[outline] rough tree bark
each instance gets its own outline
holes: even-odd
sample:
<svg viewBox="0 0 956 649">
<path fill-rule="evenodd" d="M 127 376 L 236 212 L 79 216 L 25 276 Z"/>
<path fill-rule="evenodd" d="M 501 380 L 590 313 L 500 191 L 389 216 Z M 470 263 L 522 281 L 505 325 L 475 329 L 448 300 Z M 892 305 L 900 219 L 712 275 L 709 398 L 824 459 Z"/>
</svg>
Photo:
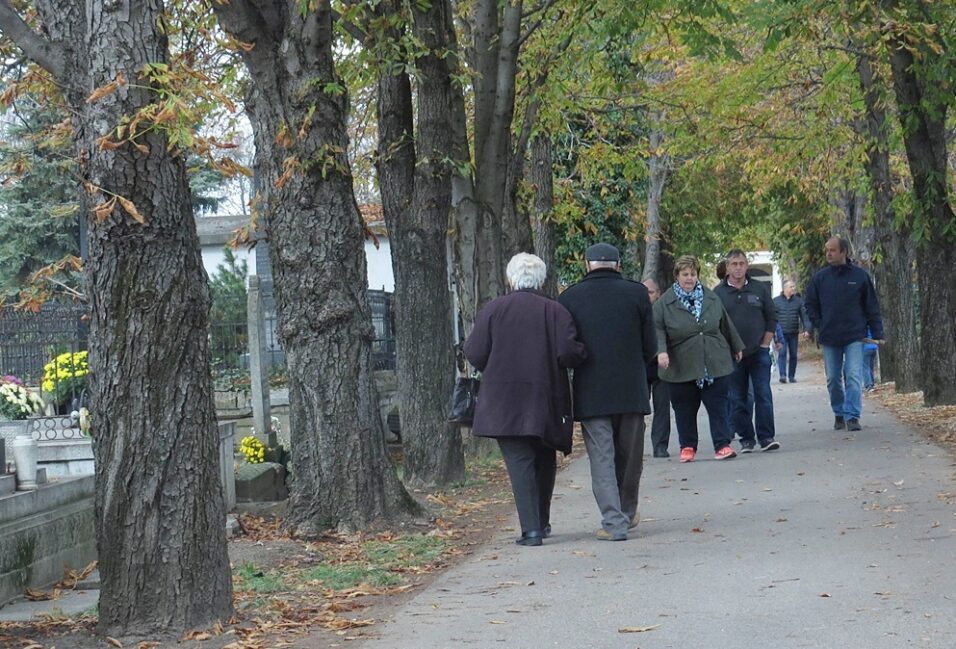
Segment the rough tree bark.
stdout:
<svg viewBox="0 0 956 649">
<path fill-rule="evenodd" d="M 547 295 L 556 298 L 558 285 L 555 264 L 556 236 L 553 217 L 554 202 L 553 185 L 553 145 L 549 133 L 539 133 L 531 141 L 531 163 L 529 171 L 529 180 L 534 190 L 533 218 L 534 253 L 547 263 L 548 272 L 546 281 L 542 289 Z"/>
<path fill-rule="evenodd" d="M 453 90 L 449 64 L 437 54 L 447 47 L 446 25 L 450 23 L 443 3 L 437 1 L 424 10 L 413 9 L 414 31 L 426 53 L 416 56 L 417 77 L 418 131 L 416 136 L 413 121 L 411 85 L 407 73 L 389 74 L 387 65 L 378 81 L 379 175 L 384 212 L 392 244 L 392 261 L 396 283 L 396 341 L 406 483 L 418 487 L 444 486 L 464 479 L 464 460 L 459 429 L 447 421 L 447 400 L 454 382 L 455 362 L 452 328 L 452 307 L 447 275 L 446 242 L 451 205 L 451 172 L 444 160 L 452 146 L 452 130 L 449 123 Z M 378 6 L 383 15 L 397 11 L 389 2 Z M 397 28 L 384 37 L 398 40 Z"/>
<path fill-rule="evenodd" d="M 290 397 L 291 449 L 294 477 L 291 487 L 289 525 L 299 534 L 312 534 L 327 528 L 362 529 L 419 511 L 399 481 L 387 455 L 371 368 L 372 327 L 366 289 L 366 267 L 363 249 L 364 227 L 355 201 L 347 158 L 347 95 L 334 70 L 331 10 L 327 0 L 304 12 L 297 0 L 272 3 L 232 0 L 227 4 L 212 4 L 225 31 L 253 47 L 243 55 L 252 83 L 246 104 L 253 126 L 264 227 L 272 255 L 280 338 L 287 357 Z"/>
<path fill-rule="evenodd" d="M 660 206 L 663 189 L 667 178 L 669 162 L 669 155 L 661 150 L 664 134 L 659 126 L 663 119 L 662 115 L 655 112 L 651 117 L 652 129 L 650 133 L 650 154 L 648 162 L 649 175 L 645 238 L 645 253 L 644 266 L 641 279 L 653 279 L 661 286 L 665 286 L 662 282 L 660 261 L 661 249 L 661 228 Z"/>
<path fill-rule="evenodd" d="M 953 369 L 956 365 L 956 327 L 952 326 L 952 318 L 956 310 L 956 285 L 940 270 L 953 268 L 956 263 L 956 217 L 951 206 L 948 184 L 946 123 L 947 103 L 952 97 L 936 88 L 930 88 L 915 68 L 914 50 L 920 51 L 924 61 L 931 61 L 936 55 L 923 45 L 906 42 L 901 34 L 891 34 L 889 46 L 894 89 L 902 125 L 905 149 L 913 181 L 913 191 L 916 199 L 917 225 L 922 232 L 917 244 L 916 264 L 920 298 L 922 386 L 925 405 L 956 405 L 956 384 L 953 380 Z"/>
<path fill-rule="evenodd" d="M 875 216 L 875 227 L 879 258 L 873 269 L 887 337 L 887 345 L 880 350 L 881 378 L 886 381 L 894 381 L 896 392 L 913 392 L 919 390 L 920 372 L 919 339 L 917 329 L 916 287 L 913 275 L 914 248 L 908 226 L 898 222 L 893 202 L 893 188 L 889 156 L 889 125 L 882 96 L 884 91 L 867 54 L 861 52 L 857 57 L 857 70 L 864 96 L 865 114 L 862 126 L 863 136 L 867 138 L 867 156 L 865 165 L 870 185 L 870 196 Z"/>
<path fill-rule="evenodd" d="M 96 532 L 101 580 L 98 631 L 113 636 L 175 635 L 232 616 L 232 585 L 225 541 L 225 514 L 218 468 L 218 438 L 212 395 L 207 334 L 209 299 L 197 238 L 182 152 L 170 152 L 163 128 L 151 129 L 132 144 L 104 147 L 99 138 L 114 138 L 122 117 L 132 115 L 160 98 L 147 82 L 118 83 L 115 92 L 88 102 L 91 92 L 115 82 L 119 74 L 130 82 L 137 80 L 146 64 L 168 62 L 168 42 L 160 30 L 163 3 L 138 1 L 65 3 L 43 0 L 35 3 L 48 41 L 27 30 L 6 0 L 0 0 L 0 27 L 63 86 L 73 112 L 74 137 L 85 188 L 89 244 L 85 268 L 90 306 L 90 392 L 95 435 Z"/>
</svg>

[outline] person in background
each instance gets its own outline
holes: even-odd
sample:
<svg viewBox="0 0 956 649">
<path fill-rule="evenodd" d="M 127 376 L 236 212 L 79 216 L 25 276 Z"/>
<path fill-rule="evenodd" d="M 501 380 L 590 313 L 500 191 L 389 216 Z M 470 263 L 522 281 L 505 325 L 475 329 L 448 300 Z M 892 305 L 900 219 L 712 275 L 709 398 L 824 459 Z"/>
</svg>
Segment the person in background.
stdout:
<svg viewBox="0 0 956 649">
<path fill-rule="evenodd" d="M 789 279 L 784 282 L 782 293 L 773 299 L 773 303 L 776 308 L 778 321 L 783 331 L 782 347 L 778 351 L 778 368 L 781 383 L 796 382 L 795 374 L 797 365 L 798 348 L 799 338 L 808 338 L 811 325 L 805 308 L 804 301 L 796 292 L 796 286 L 794 281 Z"/>
<path fill-rule="evenodd" d="M 580 336 L 588 351 L 588 359 L 573 373 L 574 416 L 581 424 L 590 463 L 593 493 L 602 517 L 602 527 L 595 534 L 600 541 L 626 541 L 628 531 L 639 524 L 638 503 L 640 480 L 642 474 L 645 425 L 644 416 L 651 412 L 646 367 L 654 354 L 655 342 L 651 306 L 647 288 L 622 276 L 620 272 L 620 257 L 617 248 L 607 243 L 596 243 L 585 250 L 587 276 L 560 294 L 559 301 L 573 316 Z"/>
<path fill-rule="evenodd" d="M 834 414 L 834 430 L 861 431 L 860 417 L 862 412 L 863 340 L 869 331 L 877 344 L 884 338 L 883 326 L 875 288 L 867 272 L 853 263 L 849 256 L 849 243 L 841 237 L 830 237 L 825 246 L 827 265 L 816 272 L 807 288 L 806 309 L 817 335 L 817 340 L 822 346 L 831 408 Z"/>
<path fill-rule="evenodd" d="M 550 534 L 550 508 L 556 473 L 556 450 L 569 455 L 572 447 L 572 420 L 571 399 L 567 368 L 577 367 L 586 359 L 587 353 L 577 334 L 573 319 L 565 308 L 539 291 L 546 278 L 546 265 L 537 256 L 519 252 L 508 262 L 506 273 L 512 292 L 488 303 L 478 312 L 473 329 L 464 346 L 464 354 L 472 365 L 482 373 L 480 393 L 476 404 L 472 433 L 477 436 L 494 438 L 498 441 L 509 475 L 522 532 L 516 544 L 539 547 Z"/>
<path fill-rule="evenodd" d="M 762 451 L 779 450 L 780 444 L 775 439 L 775 428 L 772 393 L 770 385 L 771 373 L 770 347 L 777 326 L 777 317 L 769 286 L 765 283 L 751 278 L 748 273 L 749 261 L 744 250 L 733 249 L 727 255 L 727 277 L 715 287 L 714 292 L 721 300 L 745 346 L 742 359 L 735 366 L 730 385 L 730 396 L 732 412 L 732 428 L 740 437 L 741 453 L 752 453 L 758 443 Z M 748 391 L 752 384 L 754 397 L 753 415 L 748 405 Z"/>
<path fill-rule="evenodd" d="M 871 392 L 875 390 L 875 373 L 878 348 L 878 344 L 872 340 L 872 332 L 868 327 L 867 332 L 867 336 L 864 340 L 863 349 L 863 388 L 865 392 Z"/>
<path fill-rule="evenodd" d="M 735 360 L 741 360 L 744 345 L 718 297 L 698 280 L 700 265 L 694 256 L 680 256 L 675 263 L 675 282 L 654 305 L 654 321 L 657 334 L 658 361 L 660 378 L 668 384 L 681 449 L 680 462 L 693 462 L 698 448 L 697 414 L 702 402 L 707 411 L 716 460 L 724 460 L 737 456 L 730 445 L 732 436 L 728 426 L 727 409 L 727 394 Z"/>
<path fill-rule="evenodd" d="M 650 384 L 653 406 L 653 414 L 650 438 L 652 443 L 653 457 L 658 458 L 666 458 L 670 456 L 668 450 L 670 434 L 670 400 L 667 382 L 660 380 L 656 354 L 648 365 L 648 380 Z M 662 296 L 656 280 L 649 278 L 641 282 L 647 287 L 650 301 L 652 305 Z"/>
</svg>

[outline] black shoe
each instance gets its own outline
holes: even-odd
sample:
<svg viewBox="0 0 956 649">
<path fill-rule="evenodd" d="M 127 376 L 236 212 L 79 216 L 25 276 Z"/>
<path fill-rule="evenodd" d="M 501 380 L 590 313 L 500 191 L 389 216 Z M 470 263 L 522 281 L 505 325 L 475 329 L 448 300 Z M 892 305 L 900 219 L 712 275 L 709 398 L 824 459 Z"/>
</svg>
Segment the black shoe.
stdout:
<svg viewBox="0 0 956 649">
<path fill-rule="evenodd" d="M 750 440 L 741 440 L 740 443 L 741 449 L 741 453 L 752 453 L 755 448 L 755 442 Z"/>
<path fill-rule="evenodd" d="M 844 417 L 840 416 L 836 416 L 834 422 L 834 430 L 842 430 L 846 428 Z"/>
<path fill-rule="evenodd" d="M 515 541 L 517 545 L 528 546 L 541 546 L 543 543 L 543 536 L 541 531 L 531 531 L 527 532 L 523 532 L 520 538 Z"/>
<path fill-rule="evenodd" d="M 858 419 L 846 419 L 846 427 L 848 431 L 861 431 L 861 426 Z"/>
<path fill-rule="evenodd" d="M 551 532 L 552 532 L 550 524 L 547 524 L 542 530 L 542 537 L 544 538 L 548 538 L 551 536 Z"/>
<path fill-rule="evenodd" d="M 761 451 L 770 451 L 779 450 L 780 446 L 779 442 L 776 441 L 772 439 L 760 444 Z"/>
<path fill-rule="evenodd" d="M 670 457 L 666 447 L 655 447 L 653 451 L 653 457 L 658 458 L 666 458 Z"/>
<path fill-rule="evenodd" d="M 791 383 L 795 383 L 797 382 L 795 378 L 791 377 L 790 379 L 789 377 L 789 382 Z"/>
<path fill-rule="evenodd" d="M 779 380 L 780 383 L 785 384 L 787 383 L 787 379 L 782 377 Z"/>
</svg>

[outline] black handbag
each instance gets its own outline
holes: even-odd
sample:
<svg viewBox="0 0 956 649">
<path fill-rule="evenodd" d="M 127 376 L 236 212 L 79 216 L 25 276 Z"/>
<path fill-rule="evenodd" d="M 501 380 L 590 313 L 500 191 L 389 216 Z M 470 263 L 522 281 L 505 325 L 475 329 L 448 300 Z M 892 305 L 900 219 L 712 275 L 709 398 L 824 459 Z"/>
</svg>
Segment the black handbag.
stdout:
<svg viewBox="0 0 956 649">
<path fill-rule="evenodd" d="M 449 415 L 448 420 L 453 423 L 470 426 L 472 425 L 480 382 L 479 378 L 462 376 L 457 376 L 450 402 Z"/>
</svg>

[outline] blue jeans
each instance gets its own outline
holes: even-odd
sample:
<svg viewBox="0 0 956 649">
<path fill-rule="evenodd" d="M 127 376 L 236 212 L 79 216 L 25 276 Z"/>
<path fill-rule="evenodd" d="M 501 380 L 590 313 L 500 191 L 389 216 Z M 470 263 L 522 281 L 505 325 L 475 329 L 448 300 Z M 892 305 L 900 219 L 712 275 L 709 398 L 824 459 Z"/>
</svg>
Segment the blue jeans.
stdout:
<svg viewBox="0 0 956 649">
<path fill-rule="evenodd" d="M 780 378 L 785 378 L 794 379 L 797 362 L 799 333 L 794 333 L 790 334 L 784 334 L 783 346 L 778 353 L 778 370 Z M 788 354 L 789 356 L 789 367 L 788 364 Z"/>
<path fill-rule="evenodd" d="M 877 353 L 877 349 L 864 349 L 863 368 L 863 384 L 864 388 L 870 388 L 875 387 L 875 366 Z"/>
<path fill-rule="evenodd" d="M 854 342 L 844 346 L 823 346 L 823 355 L 831 406 L 834 415 L 848 419 L 859 419 L 862 411 L 863 347 L 863 342 Z"/>
<path fill-rule="evenodd" d="M 770 351 L 761 347 L 757 352 L 745 357 L 735 365 L 734 372 L 730 375 L 731 381 L 730 395 L 732 418 L 732 427 L 743 443 L 757 441 L 762 445 L 774 440 L 775 431 L 772 394 L 770 385 L 771 373 Z M 748 388 L 753 385 L 753 420 L 748 405 Z"/>
</svg>

